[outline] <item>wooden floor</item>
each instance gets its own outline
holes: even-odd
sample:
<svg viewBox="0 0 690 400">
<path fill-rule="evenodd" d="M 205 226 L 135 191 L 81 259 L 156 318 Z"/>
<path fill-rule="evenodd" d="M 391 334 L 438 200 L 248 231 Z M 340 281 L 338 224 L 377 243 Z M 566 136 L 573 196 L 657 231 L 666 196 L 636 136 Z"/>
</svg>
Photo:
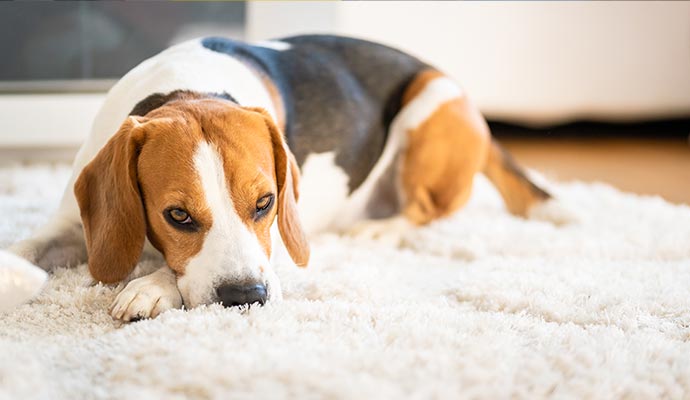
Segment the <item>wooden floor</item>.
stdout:
<svg viewBox="0 0 690 400">
<path fill-rule="evenodd" d="M 672 202 L 690 204 L 690 148 L 688 141 L 679 139 L 648 140 L 640 139 L 574 139 L 566 138 L 544 139 L 516 139 L 512 136 L 498 139 L 509 150 L 521 164 L 542 172 L 549 178 L 562 181 L 577 180 L 606 182 L 626 191 L 643 194 L 659 195 Z M 61 149 L 0 149 L 0 165 L 27 160 L 46 162 L 62 161 L 67 162 L 72 160 L 77 147 Z"/>
<path fill-rule="evenodd" d="M 521 164 L 540 171 L 550 178 L 562 181 L 574 180 L 606 182 L 626 191 L 642 194 L 659 195 L 672 202 L 690 204 L 690 146 L 688 141 L 679 139 L 664 139 L 658 140 L 634 139 L 528 139 L 502 138 L 501 142 L 515 157 Z"/>
</svg>

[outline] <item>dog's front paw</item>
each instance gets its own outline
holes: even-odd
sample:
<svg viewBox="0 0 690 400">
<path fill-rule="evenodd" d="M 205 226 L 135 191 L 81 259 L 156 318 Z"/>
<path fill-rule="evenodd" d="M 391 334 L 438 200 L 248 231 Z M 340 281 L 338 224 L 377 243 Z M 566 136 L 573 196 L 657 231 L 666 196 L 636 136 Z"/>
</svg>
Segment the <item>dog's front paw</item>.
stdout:
<svg viewBox="0 0 690 400">
<path fill-rule="evenodd" d="M 167 267 L 163 267 L 152 274 L 136 279 L 128 283 L 124 289 L 118 294 L 110 308 L 110 313 L 114 319 L 120 320 L 126 322 L 135 321 L 141 319 L 154 318 L 166 310 L 180 308 L 182 305 L 182 299 L 176 284 L 175 276 Z"/>
</svg>

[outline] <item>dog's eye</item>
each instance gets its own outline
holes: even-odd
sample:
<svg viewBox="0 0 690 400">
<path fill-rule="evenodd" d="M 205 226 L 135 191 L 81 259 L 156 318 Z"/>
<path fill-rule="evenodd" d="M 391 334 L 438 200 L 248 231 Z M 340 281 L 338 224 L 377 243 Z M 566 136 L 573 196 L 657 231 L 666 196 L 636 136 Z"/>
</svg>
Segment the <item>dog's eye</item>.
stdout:
<svg viewBox="0 0 690 400">
<path fill-rule="evenodd" d="M 185 211 L 181 209 L 171 209 L 168 213 L 171 219 L 177 223 L 179 224 L 183 224 L 183 225 L 192 223 L 192 219 L 190 215 Z"/>
<path fill-rule="evenodd" d="M 188 212 L 183 209 L 175 207 L 170 207 L 163 212 L 163 215 L 166 221 L 174 228 L 181 231 L 190 232 L 197 232 L 200 228 L 196 221 L 194 220 Z"/>
<path fill-rule="evenodd" d="M 261 217 L 267 213 L 270 209 L 273 203 L 274 195 L 272 194 L 268 194 L 257 200 L 256 205 L 256 217 L 257 219 Z"/>
</svg>

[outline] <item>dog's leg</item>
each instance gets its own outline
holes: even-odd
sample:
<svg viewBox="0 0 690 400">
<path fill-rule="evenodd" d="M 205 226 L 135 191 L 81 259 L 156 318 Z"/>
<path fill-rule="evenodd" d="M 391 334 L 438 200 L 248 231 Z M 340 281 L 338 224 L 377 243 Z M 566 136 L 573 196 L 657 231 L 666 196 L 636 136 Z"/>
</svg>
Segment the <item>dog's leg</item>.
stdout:
<svg viewBox="0 0 690 400">
<path fill-rule="evenodd" d="M 427 71 L 420 74 L 406 90 L 403 101 L 405 105 L 397 118 L 401 119 L 401 126 L 392 128 L 405 130 L 405 145 L 401 151 L 399 179 L 402 214 L 413 223 L 420 225 L 452 214 L 465 204 L 470 196 L 474 177 L 483 167 L 486 161 L 491 138 L 488 127 L 478 110 L 464 95 L 460 87 L 451 80 L 436 71 Z"/>
<path fill-rule="evenodd" d="M 116 297 L 110 308 L 110 312 L 113 318 L 127 322 L 141 319 L 154 318 L 166 310 L 181 308 L 182 304 L 182 298 L 177 286 L 175 273 L 169 267 L 165 266 L 146 276 L 132 280 L 125 287 Z"/>
<path fill-rule="evenodd" d="M 9 251 L 48 271 L 56 267 L 74 266 L 87 261 L 87 253 L 82 225 L 78 216 L 74 217 L 65 213 L 57 213 L 49 222 L 39 229 L 29 238 L 16 243 L 9 247 Z"/>
<path fill-rule="evenodd" d="M 480 171 L 486 160 L 490 138 L 488 127 L 479 113 L 464 96 L 460 87 L 437 71 L 430 70 L 420 73 L 407 88 L 403 97 L 403 106 L 392 122 L 385 152 L 395 152 L 393 171 L 401 214 L 395 217 L 379 220 L 366 220 L 358 223 L 348 231 L 355 236 L 382 240 L 386 242 L 399 243 L 406 232 L 415 225 L 421 225 L 453 213 L 468 200 L 475 174 Z"/>
<path fill-rule="evenodd" d="M 491 137 L 488 126 L 479 111 L 464 94 L 458 85 L 438 71 L 428 70 L 419 74 L 406 89 L 402 100 L 403 106 L 392 122 L 386 152 L 394 148 L 397 153 L 396 170 L 398 195 L 401 214 L 404 218 L 397 217 L 381 220 L 366 220 L 358 223 L 349 232 L 354 235 L 372 238 L 383 238 L 388 242 L 398 242 L 410 226 L 425 224 L 453 214 L 469 200 L 476 174 L 483 171 L 498 189 L 511 213 L 523 216 L 532 216 L 535 209 L 549 199 L 550 195 L 530 181 Z"/>
<path fill-rule="evenodd" d="M 413 222 L 421 224 L 452 214 L 465 204 L 470 196 L 474 176 L 482 171 L 497 188 L 510 212 L 515 215 L 545 220 L 558 224 L 576 221 L 578 217 L 565 206 L 552 200 L 551 195 L 531 181 L 509 155 L 491 138 L 488 126 L 477 108 L 457 88 L 457 97 L 451 97 L 453 82 L 434 71 L 427 71 L 414 80 L 406 92 L 407 103 L 401 112 L 402 116 L 414 107 L 428 112 L 415 127 L 407 130 L 400 172 L 402 213 Z M 448 95 L 443 99 L 444 90 Z"/>
</svg>

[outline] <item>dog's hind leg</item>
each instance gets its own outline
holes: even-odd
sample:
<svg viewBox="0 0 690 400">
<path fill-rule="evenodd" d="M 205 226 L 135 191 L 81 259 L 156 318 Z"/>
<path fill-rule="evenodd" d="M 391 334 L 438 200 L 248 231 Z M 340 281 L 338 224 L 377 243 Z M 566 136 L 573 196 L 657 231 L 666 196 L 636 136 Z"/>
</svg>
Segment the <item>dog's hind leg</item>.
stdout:
<svg viewBox="0 0 690 400">
<path fill-rule="evenodd" d="M 81 220 L 59 212 L 51 218 L 46 224 L 33 233 L 31 237 L 11 245 L 7 250 L 48 271 L 56 267 L 64 267 L 75 266 L 87 261 L 87 253 Z"/>
<path fill-rule="evenodd" d="M 510 212 L 517 215 L 528 216 L 535 206 L 549 199 L 550 195 L 530 181 L 492 139 L 488 125 L 479 111 L 464 94 L 461 88 L 452 80 L 439 71 L 427 70 L 417 75 L 406 89 L 402 99 L 403 106 L 392 122 L 387 145 L 396 149 L 398 155 L 394 164 L 400 211 L 403 215 L 381 220 L 364 220 L 349 231 L 354 235 L 372 238 L 393 238 L 388 241 L 396 242 L 408 226 L 423 225 L 455 213 L 469 201 L 476 173 L 484 172 L 499 190 Z"/>
<path fill-rule="evenodd" d="M 406 89 L 402 99 L 403 106 L 392 121 L 386 150 L 393 149 L 397 154 L 393 166 L 395 170 L 393 176 L 397 193 L 400 215 L 380 220 L 364 220 L 349 231 L 357 237 L 382 238 L 395 243 L 408 227 L 425 224 L 453 213 L 466 203 L 471 193 L 474 176 L 480 172 L 486 161 L 490 140 L 488 127 L 479 112 L 464 95 L 461 88 L 452 80 L 435 70 L 428 70 L 419 74 Z"/>
<path fill-rule="evenodd" d="M 491 140 L 488 127 L 478 110 L 464 94 L 461 88 L 449 78 L 437 71 L 430 70 L 419 74 L 405 92 L 403 99 L 403 108 L 391 127 L 405 132 L 406 143 L 402 149 L 399 174 L 399 187 L 403 215 L 412 222 L 419 225 L 450 215 L 463 206 L 470 197 L 474 177 L 485 165 Z"/>
<path fill-rule="evenodd" d="M 553 201 L 550 194 L 530 180 L 509 154 L 491 136 L 488 126 L 479 111 L 462 93 L 455 85 L 457 96 L 452 97 L 454 84 L 450 79 L 435 71 L 426 71 L 418 76 L 405 93 L 403 113 L 412 107 L 436 106 L 415 128 L 407 130 L 407 142 L 403 152 L 400 175 L 401 179 L 403 214 L 414 223 L 421 224 L 454 213 L 468 201 L 471 192 L 474 175 L 482 171 L 499 191 L 509 212 L 519 216 L 546 220 L 558 224 L 575 221 L 577 217 L 560 203 Z"/>
</svg>

